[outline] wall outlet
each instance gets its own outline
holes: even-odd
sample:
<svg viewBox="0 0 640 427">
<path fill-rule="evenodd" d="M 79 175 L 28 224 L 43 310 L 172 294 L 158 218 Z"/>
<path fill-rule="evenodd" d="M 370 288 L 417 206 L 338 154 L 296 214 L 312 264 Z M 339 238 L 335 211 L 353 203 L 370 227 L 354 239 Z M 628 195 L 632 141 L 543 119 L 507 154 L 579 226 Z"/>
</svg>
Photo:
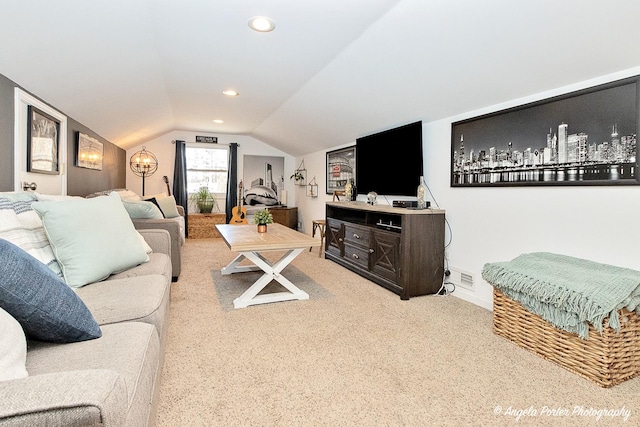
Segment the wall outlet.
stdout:
<svg viewBox="0 0 640 427">
<path fill-rule="evenodd" d="M 460 269 L 456 267 L 449 267 L 451 274 L 448 278 L 448 281 L 452 283 L 457 287 L 464 288 L 470 290 L 474 290 L 474 275 L 471 273 Z"/>
</svg>

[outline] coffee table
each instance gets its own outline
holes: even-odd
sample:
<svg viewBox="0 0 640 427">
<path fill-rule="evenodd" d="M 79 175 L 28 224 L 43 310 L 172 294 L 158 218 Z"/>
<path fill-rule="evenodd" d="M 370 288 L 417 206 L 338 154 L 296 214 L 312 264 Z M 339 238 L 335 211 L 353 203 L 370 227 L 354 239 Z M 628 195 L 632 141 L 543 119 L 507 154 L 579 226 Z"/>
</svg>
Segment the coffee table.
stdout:
<svg viewBox="0 0 640 427">
<path fill-rule="evenodd" d="M 255 283 L 240 296 L 234 300 L 234 308 L 243 308 L 253 305 L 292 300 L 304 300 L 309 299 L 309 295 L 297 287 L 281 274 L 285 267 L 306 248 L 319 246 L 320 242 L 314 238 L 279 224 L 269 224 L 267 233 L 258 233 L 256 225 L 217 224 L 216 227 L 227 245 L 232 252 L 239 252 L 238 256 L 220 271 L 222 275 L 253 271 L 263 271 L 264 273 Z M 289 291 L 258 295 L 273 279 L 279 283 Z M 266 259 L 261 253 L 270 251 L 285 251 L 284 255 L 273 263 Z M 254 265 L 238 265 L 245 259 L 249 260 Z"/>
</svg>

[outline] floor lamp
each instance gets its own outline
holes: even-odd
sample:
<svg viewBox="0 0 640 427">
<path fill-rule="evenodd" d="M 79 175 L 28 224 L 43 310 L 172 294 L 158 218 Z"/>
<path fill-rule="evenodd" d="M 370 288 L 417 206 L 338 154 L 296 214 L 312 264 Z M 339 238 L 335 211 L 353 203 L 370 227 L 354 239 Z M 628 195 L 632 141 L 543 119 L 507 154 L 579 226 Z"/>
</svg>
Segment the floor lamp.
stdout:
<svg viewBox="0 0 640 427">
<path fill-rule="evenodd" d="M 130 159 L 130 168 L 134 173 L 136 175 L 142 177 L 142 196 L 145 196 L 145 179 L 153 175 L 156 171 L 158 167 L 158 160 L 154 154 L 146 150 L 146 147 L 143 146 L 141 150 L 133 154 Z"/>
</svg>

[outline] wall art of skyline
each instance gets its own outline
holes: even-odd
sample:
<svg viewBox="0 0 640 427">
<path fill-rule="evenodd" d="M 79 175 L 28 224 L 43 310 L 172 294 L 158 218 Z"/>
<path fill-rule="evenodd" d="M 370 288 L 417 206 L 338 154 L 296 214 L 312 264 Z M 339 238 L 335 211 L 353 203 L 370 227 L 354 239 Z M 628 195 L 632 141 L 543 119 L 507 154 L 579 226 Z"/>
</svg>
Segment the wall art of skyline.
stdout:
<svg viewBox="0 0 640 427">
<path fill-rule="evenodd" d="M 638 106 L 638 77 L 619 81 L 486 115 L 453 123 L 452 132 L 451 186 L 565 185 L 605 185 L 638 184 L 637 142 Z"/>
</svg>

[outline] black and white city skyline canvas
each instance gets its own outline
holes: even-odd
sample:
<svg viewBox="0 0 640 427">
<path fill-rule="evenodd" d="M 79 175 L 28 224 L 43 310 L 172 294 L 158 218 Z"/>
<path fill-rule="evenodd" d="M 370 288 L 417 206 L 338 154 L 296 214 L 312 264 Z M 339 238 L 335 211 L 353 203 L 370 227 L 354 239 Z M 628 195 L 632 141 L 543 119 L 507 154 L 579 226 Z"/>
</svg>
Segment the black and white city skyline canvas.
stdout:
<svg viewBox="0 0 640 427">
<path fill-rule="evenodd" d="M 638 120 L 638 76 L 502 111 L 458 122 L 452 124 L 451 186 L 565 185 L 606 185 L 639 184 L 636 140 Z"/>
</svg>

